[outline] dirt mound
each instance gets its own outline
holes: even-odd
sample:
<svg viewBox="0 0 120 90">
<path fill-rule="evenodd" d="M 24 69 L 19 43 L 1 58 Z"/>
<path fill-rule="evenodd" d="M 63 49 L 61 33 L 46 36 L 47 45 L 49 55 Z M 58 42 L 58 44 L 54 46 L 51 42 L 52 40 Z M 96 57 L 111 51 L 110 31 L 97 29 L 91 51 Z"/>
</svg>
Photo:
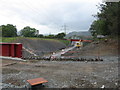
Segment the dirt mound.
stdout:
<svg viewBox="0 0 120 90">
<path fill-rule="evenodd" d="M 118 41 L 114 39 L 115 40 L 111 39 L 109 39 L 105 40 L 95 41 L 87 45 L 81 49 L 76 48 L 73 50 L 71 51 L 75 51 L 73 53 L 69 53 L 69 52 L 64 54 L 64 56 L 79 56 L 77 57 L 86 56 L 117 56 L 118 54 Z"/>
<path fill-rule="evenodd" d="M 66 45 L 65 44 L 60 42 L 56 40 L 48 40 L 34 39 L 25 38 L 21 38 L 16 41 L 14 42 L 22 43 L 24 48 L 23 51 L 23 56 L 28 56 L 33 54 L 37 55 L 41 55 L 40 56 L 47 53 L 54 52 L 60 49 L 65 48 L 66 48 Z"/>
</svg>

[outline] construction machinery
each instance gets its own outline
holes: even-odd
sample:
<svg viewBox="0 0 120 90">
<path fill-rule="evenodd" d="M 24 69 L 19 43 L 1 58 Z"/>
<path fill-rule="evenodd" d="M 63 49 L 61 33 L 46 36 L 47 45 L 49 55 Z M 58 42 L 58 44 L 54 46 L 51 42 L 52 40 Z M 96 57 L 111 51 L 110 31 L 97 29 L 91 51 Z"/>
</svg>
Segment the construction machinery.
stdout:
<svg viewBox="0 0 120 90">
<path fill-rule="evenodd" d="M 75 46 L 76 48 L 80 48 L 82 46 L 81 42 L 77 41 L 76 43 L 75 41 Z"/>
</svg>

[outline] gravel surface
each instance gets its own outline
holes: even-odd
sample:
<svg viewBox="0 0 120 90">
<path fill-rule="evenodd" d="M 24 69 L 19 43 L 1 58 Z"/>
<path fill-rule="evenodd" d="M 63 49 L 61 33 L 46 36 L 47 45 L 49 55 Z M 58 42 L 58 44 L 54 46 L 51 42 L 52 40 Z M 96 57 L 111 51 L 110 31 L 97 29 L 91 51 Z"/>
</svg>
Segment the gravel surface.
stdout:
<svg viewBox="0 0 120 90">
<path fill-rule="evenodd" d="M 119 65 L 118 58 L 119 60 L 118 55 L 117 44 L 115 40 L 108 40 L 107 42 L 102 41 L 101 44 L 99 41 L 97 44 L 93 42 L 87 46 L 86 46 L 81 49 L 76 48 L 71 51 L 75 51 L 72 53 L 68 53 L 68 52 L 61 56 L 64 56 L 62 57 L 74 56 L 78 58 L 84 58 L 88 59 L 93 58 L 98 58 L 98 57 L 103 59 L 103 61 L 88 61 L 90 62 L 84 61 L 55 61 L 35 60 L 21 61 L 9 60 L 3 60 L 2 71 L 2 84 L 1 84 L 3 88 L 13 88 L 20 87 L 18 88 L 27 87 L 25 86 L 29 87 L 29 85 L 26 80 L 31 79 L 37 78 L 41 77 L 46 79 L 47 81 L 48 79 L 48 83 L 45 83 L 45 87 L 43 88 L 118 88 L 119 86 L 118 81 L 119 83 L 118 70 L 118 63 Z M 37 47 L 40 45 L 41 41 L 34 41 L 32 42 L 28 40 L 26 40 L 26 43 L 24 43 L 27 47 L 25 48 L 30 48 L 41 50 L 41 48 Z M 49 47 L 46 42 L 42 42 L 45 43 L 49 49 L 49 50 L 53 50 L 54 47 L 50 48 Z M 38 44 L 34 44 L 38 42 L 40 43 Z M 44 46 L 43 44 L 42 47 Z"/>
<path fill-rule="evenodd" d="M 28 84 L 26 86 L 26 80 L 35 78 L 42 77 L 48 80 L 48 83 L 45 84 L 45 88 L 104 88 L 102 87 L 109 88 L 117 88 L 118 86 L 118 57 L 106 57 L 108 56 L 104 57 L 104 61 L 94 62 L 89 62 L 71 61 L 31 61 L 23 62 L 21 61 L 17 62 L 16 61 L 12 61 L 13 63 L 16 62 L 15 64 L 7 66 L 2 66 L 2 71 L 3 69 L 2 76 L 2 83 L 3 88 L 10 87 L 19 87 L 19 88 L 27 86 Z M 7 60 L 2 64 L 6 63 L 5 64 L 11 60 Z"/>
</svg>

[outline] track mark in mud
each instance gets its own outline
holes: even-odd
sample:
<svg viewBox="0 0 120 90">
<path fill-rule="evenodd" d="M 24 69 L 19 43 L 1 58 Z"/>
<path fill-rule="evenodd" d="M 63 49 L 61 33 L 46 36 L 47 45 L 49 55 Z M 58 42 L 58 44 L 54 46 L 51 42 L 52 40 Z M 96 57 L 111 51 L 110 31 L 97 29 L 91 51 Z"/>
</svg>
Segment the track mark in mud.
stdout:
<svg viewBox="0 0 120 90">
<path fill-rule="evenodd" d="M 19 73 L 21 71 L 14 69 L 6 68 L 2 68 L 2 74 L 8 74 L 15 73 Z"/>
<path fill-rule="evenodd" d="M 26 84 L 22 81 L 24 80 L 18 79 L 14 79 L 16 78 L 12 77 L 7 79 L 2 83 L 11 84 L 16 86 L 20 86 Z"/>
</svg>

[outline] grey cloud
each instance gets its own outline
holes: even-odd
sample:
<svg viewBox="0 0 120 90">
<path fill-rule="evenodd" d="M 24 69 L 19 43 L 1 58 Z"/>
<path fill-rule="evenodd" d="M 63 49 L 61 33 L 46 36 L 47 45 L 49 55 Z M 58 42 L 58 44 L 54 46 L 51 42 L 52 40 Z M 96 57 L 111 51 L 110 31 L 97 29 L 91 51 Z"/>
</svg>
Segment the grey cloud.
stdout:
<svg viewBox="0 0 120 90">
<path fill-rule="evenodd" d="M 94 19 L 92 16 L 93 13 L 94 15 L 97 11 L 97 9 L 95 5 L 93 4 L 90 5 L 90 3 L 71 2 L 65 2 L 55 3 L 48 6 L 47 8 L 43 7 L 42 9 L 38 7 L 38 8 L 33 7 L 32 4 L 30 4 L 26 2 L 24 2 L 24 7 L 21 6 L 21 4 L 13 5 L 15 4 L 8 6 L 7 5 L 8 11 L 9 11 L 16 16 L 17 16 L 22 19 L 29 22 L 39 25 L 43 25 L 53 29 L 59 31 L 62 25 L 65 24 L 68 26 L 69 30 L 88 30 L 91 23 Z"/>
<path fill-rule="evenodd" d="M 83 29 L 88 29 L 88 28 L 90 24 L 93 19 L 92 14 L 93 13 L 88 11 L 90 11 L 89 9 L 94 7 L 89 5 L 88 4 L 85 8 L 84 5 L 85 4 L 71 3 L 65 3 L 62 5 L 54 5 L 54 8 L 49 9 L 49 13 L 48 11 L 49 17 L 46 19 L 48 20 L 46 24 L 50 24 L 52 23 L 54 25 L 58 25 L 62 24 L 61 25 L 65 23 L 69 26 L 70 24 L 70 28 L 72 29 L 79 30 L 77 29 L 81 30 L 79 29 L 85 30 Z M 95 10 L 94 8 L 93 11 Z M 44 20 L 43 22 L 45 23 Z"/>
</svg>

